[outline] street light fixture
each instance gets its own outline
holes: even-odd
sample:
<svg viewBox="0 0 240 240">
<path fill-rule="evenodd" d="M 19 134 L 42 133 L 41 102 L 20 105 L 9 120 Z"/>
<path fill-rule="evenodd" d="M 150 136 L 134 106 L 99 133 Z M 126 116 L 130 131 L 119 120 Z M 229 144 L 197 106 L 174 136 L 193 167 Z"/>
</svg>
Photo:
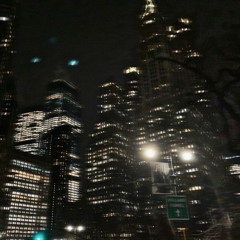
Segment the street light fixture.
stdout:
<svg viewBox="0 0 240 240">
<path fill-rule="evenodd" d="M 175 177 L 172 160 L 172 158 L 166 161 L 167 160 L 162 160 L 159 158 L 160 154 L 160 150 L 157 145 L 153 144 L 146 144 L 142 149 L 142 155 L 144 159 L 149 160 L 149 164 L 151 168 L 152 187 L 153 193 L 154 194 L 169 194 L 166 192 L 160 193 L 159 190 L 159 186 L 161 185 L 166 187 L 168 184 L 168 186 L 172 186 L 172 190 L 176 195 Z M 168 177 L 167 176 L 171 177 L 171 183 L 167 181 Z"/>
<path fill-rule="evenodd" d="M 65 228 L 66 231 L 70 232 L 74 232 L 75 240 L 77 240 L 77 233 L 79 233 L 85 231 L 85 226 L 81 225 L 75 226 L 71 225 L 67 225 Z"/>
<path fill-rule="evenodd" d="M 195 158 L 194 155 L 193 151 L 189 149 L 184 149 L 182 150 L 181 150 L 179 154 L 180 158 L 183 162 L 192 162 L 194 159 Z"/>
<path fill-rule="evenodd" d="M 154 144 L 148 144 L 142 148 L 142 155 L 144 158 L 145 159 L 150 161 L 150 162 L 150 166 L 152 167 L 155 165 L 151 161 L 157 162 L 159 154 L 160 156 L 160 151 L 158 147 Z M 195 159 L 195 155 L 192 149 L 186 149 L 182 148 L 182 149 L 178 151 L 178 156 L 180 160 L 186 163 L 190 163 L 194 161 Z M 171 174 L 170 176 L 172 180 L 171 180 L 172 182 L 173 192 L 176 196 L 177 192 L 176 185 L 176 182 L 173 163 L 172 156 L 170 156 L 169 163 L 169 167 Z"/>
<path fill-rule="evenodd" d="M 145 159 L 150 160 L 156 160 L 159 154 L 159 150 L 157 146 L 153 144 L 149 144 L 145 146 L 144 146 L 142 150 L 142 155 Z"/>
</svg>

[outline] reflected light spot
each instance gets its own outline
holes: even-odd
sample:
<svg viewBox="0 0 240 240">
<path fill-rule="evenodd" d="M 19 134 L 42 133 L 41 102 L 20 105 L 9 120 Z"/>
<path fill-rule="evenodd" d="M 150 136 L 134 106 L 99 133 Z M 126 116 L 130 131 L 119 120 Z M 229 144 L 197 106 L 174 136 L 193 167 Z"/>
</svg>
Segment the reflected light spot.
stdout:
<svg viewBox="0 0 240 240">
<path fill-rule="evenodd" d="M 79 61 L 75 59 L 71 59 L 73 60 L 68 61 L 68 66 L 77 66 L 79 63 Z"/>
<path fill-rule="evenodd" d="M 37 63 L 41 62 L 41 58 L 37 57 L 35 57 L 31 59 L 31 63 Z"/>
</svg>

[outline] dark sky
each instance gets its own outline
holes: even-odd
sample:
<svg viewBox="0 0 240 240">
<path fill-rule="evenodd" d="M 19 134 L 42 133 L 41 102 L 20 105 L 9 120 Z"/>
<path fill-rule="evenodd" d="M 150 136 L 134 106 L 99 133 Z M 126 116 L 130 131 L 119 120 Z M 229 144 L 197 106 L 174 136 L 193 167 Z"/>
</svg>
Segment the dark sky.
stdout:
<svg viewBox="0 0 240 240">
<path fill-rule="evenodd" d="M 45 88 L 48 81 L 53 78 L 53 72 L 59 67 L 65 68 L 68 72 L 71 80 L 78 86 L 83 104 L 86 108 L 85 121 L 92 122 L 95 115 L 96 87 L 112 75 L 120 82 L 122 78 L 122 70 L 126 67 L 137 64 L 138 22 L 138 17 L 142 9 L 144 0 L 26 0 L 22 0 L 19 12 L 17 43 L 17 54 L 15 60 L 15 74 L 17 85 L 17 89 L 20 106 L 28 106 L 39 103 L 43 100 Z M 208 40 L 221 42 L 222 37 L 231 29 L 233 24 L 239 23 L 239 1 L 233 0 L 160 0 L 160 8 L 169 8 L 171 13 L 179 12 L 192 15 L 195 21 L 197 46 L 201 48 L 207 44 Z M 79 65 L 72 67 L 66 66 L 69 59 L 75 59 L 79 60 Z M 36 56 L 42 59 L 40 63 L 33 64 L 29 61 Z"/>
</svg>

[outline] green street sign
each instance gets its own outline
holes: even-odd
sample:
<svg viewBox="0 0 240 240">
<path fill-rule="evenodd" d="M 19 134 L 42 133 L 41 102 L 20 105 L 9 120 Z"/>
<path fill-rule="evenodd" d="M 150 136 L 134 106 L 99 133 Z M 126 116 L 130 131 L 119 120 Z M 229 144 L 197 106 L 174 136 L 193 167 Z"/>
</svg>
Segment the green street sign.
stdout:
<svg viewBox="0 0 240 240">
<path fill-rule="evenodd" d="M 167 210 L 167 215 L 169 220 L 189 220 L 189 217 L 187 204 L 187 200 L 186 196 L 183 196 L 173 195 L 171 196 L 166 196 Z"/>
</svg>

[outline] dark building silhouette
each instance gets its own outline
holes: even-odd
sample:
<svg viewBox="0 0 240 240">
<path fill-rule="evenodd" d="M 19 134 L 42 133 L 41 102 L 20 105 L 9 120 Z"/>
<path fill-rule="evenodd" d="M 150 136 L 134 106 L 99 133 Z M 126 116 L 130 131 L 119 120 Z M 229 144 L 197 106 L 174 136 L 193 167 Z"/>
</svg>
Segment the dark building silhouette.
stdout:
<svg viewBox="0 0 240 240">
<path fill-rule="evenodd" d="M 13 119 L 13 115 L 15 107 L 15 88 L 13 78 L 12 60 L 14 52 L 15 28 L 15 21 L 16 13 L 17 1 L 13 0 L 5 1 L 7 0 L 1 0 L 0 3 L 0 152 L 3 151 L 5 143 L 11 135 L 11 126 Z"/>
</svg>

